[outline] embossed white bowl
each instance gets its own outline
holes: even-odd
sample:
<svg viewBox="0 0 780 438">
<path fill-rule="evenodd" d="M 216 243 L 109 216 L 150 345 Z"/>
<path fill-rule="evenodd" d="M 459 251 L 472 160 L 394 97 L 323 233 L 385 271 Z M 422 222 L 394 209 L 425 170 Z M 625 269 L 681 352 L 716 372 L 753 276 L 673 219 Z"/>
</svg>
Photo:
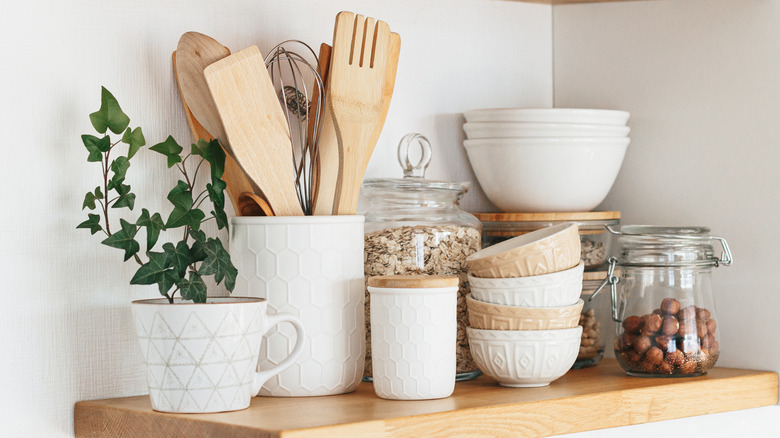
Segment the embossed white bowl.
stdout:
<svg viewBox="0 0 780 438">
<path fill-rule="evenodd" d="M 569 329 L 526 331 L 507 331 L 483 330 L 471 328 L 467 329 L 471 353 L 479 368 L 487 375 L 497 380 L 500 385 L 510 387 L 533 387 L 546 386 L 566 373 L 575 362 L 579 350 L 582 326 Z"/>
<path fill-rule="evenodd" d="M 466 121 L 470 123 L 477 122 L 542 122 L 613 125 L 625 125 L 630 117 L 630 112 L 616 110 L 567 108 L 488 108 L 467 110 L 464 114 Z"/>
<path fill-rule="evenodd" d="M 463 128 L 469 139 L 494 138 L 557 137 L 626 137 L 630 131 L 629 126 L 563 123 L 504 122 L 475 122 L 463 124 Z"/>
<path fill-rule="evenodd" d="M 545 307 L 568 306 L 576 303 L 581 295 L 584 267 L 582 262 L 573 268 L 549 274 L 514 278 L 483 278 L 468 276 L 471 294 L 474 299 L 488 303 L 511 306 L 538 307 Z"/>
</svg>

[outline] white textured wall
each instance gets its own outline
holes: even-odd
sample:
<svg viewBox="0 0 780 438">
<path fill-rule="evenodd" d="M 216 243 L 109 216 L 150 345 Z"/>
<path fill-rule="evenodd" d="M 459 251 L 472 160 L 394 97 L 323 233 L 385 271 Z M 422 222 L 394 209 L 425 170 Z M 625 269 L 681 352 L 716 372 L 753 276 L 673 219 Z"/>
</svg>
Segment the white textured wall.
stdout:
<svg viewBox="0 0 780 438">
<path fill-rule="evenodd" d="M 780 0 L 659 0 L 655 1 L 554 6 L 554 101 L 556 107 L 586 107 L 630 110 L 631 142 L 619 177 L 601 208 L 622 211 L 622 224 L 635 223 L 711 226 L 713 233 L 727 239 L 734 254 L 734 266 L 715 269 L 713 282 L 722 340 L 719 365 L 780 371 L 780 347 L 775 326 L 780 305 L 780 271 L 777 267 L 777 250 L 780 239 L 780 171 Z M 777 436 L 778 408 L 759 410 L 765 414 L 725 415 L 700 421 L 672 422 L 673 426 L 634 428 L 642 437 L 697 430 L 710 436 L 735 436 L 739 430 L 756 432 L 755 436 Z M 608 435 L 595 433 L 587 436 L 620 436 L 634 432 L 622 430 Z"/>
<path fill-rule="evenodd" d="M 468 108 L 487 106 L 550 106 L 552 102 L 551 6 L 487 0 L 335 0 L 246 0 L 216 1 L 194 0 L 86 0 L 82 1 L 32 0 L 3 3 L 0 39 L 4 54 L 0 74 L 0 130 L 4 135 L 0 162 L 2 214 L 0 218 L 0 276 L 3 280 L 0 318 L 0 436 L 67 436 L 72 434 L 72 405 L 77 400 L 144 394 L 145 382 L 131 325 L 129 301 L 156 296 L 156 289 L 127 285 L 135 266 L 121 263 L 121 252 L 99 245 L 99 237 L 74 227 L 87 216 L 79 210 L 85 192 L 99 184 L 100 167 L 87 161 L 79 136 L 92 131 L 87 115 L 99 108 L 100 84 L 113 91 L 134 126 L 142 126 L 150 145 L 172 134 L 184 145 L 190 141 L 172 73 L 170 57 L 182 32 L 196 30 L 211 35 L 235 51 L 255 43 L 264 51 L 283 39 L 299 38 L 315 46 L 332 38 L 333 21 L 338 10 L 351 10 L 385 20 L 403 39 L 395 94 L 385 129 L 368 173 L 372 176 L 401 176 L 395 158 L 395 146 L 402 135 L 413 130 L 429 135 L 435 149 L 429 177 L 456 180 L 473 179 L 461 145 L 461 113 Z M 159 155 L 144 150 L 134 161 L 127 178 L 138 196 L 137 205 L 168 213 L 167 206 L 157 200 L 175 184 Z M 477 189 L 466 198 L 465 205 L 472 209 L 490 208 Z"/>
</svg>

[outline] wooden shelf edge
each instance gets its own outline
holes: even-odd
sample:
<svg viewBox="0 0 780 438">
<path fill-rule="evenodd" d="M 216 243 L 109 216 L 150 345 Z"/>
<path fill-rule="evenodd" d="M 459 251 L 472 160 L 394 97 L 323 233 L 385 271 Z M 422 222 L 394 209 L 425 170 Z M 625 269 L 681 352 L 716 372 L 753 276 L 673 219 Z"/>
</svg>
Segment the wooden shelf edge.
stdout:
<svg viewBox="0 0 780 438">
<path fill-rule="evenodd" d="M 493 380 L 483 376 L 475 381 L 458 383 L 454 396 L 447 399 L 427 401 L 397 402 L 377 399 L 370 384 L 361 384 L 355 393 L 337 396 L 297 398 L 254 398 L 249 409 L 229 413 L 207 414 L 169 414 L 152 411 L 147 396 L 78 402 L 74 410 L 74 426 L 76 437 L 179 437 L 194 436 L 299 438 L 304 437 L 406 437 L 410 436 L 447 437 L 457 430 L 459 434 L 476 435 L 539 437 L 594 430 L 774 405 L 778 403 L 778 373 L 715 367 L 708 376 L 693 378 L 648 379 L 627 377 L 614 360 L 606 359 L 597 367 L 573 371 L 546 388 L 512 389 L 498 387 Z"/>
</svg>

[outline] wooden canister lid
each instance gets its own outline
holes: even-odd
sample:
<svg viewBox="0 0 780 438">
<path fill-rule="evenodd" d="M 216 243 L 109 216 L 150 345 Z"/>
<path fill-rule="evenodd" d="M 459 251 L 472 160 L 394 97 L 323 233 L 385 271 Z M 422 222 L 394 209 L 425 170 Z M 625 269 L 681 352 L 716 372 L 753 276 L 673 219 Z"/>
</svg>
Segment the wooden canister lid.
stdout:
<svg viewBox="0 0 780 438">
<path fill-rule="evenodd" d="M 428 275 L 388 275 L 386 276 L 377 276 L 368 278 L 368 286 L 380 288 L 433 288 L 458 287 L 459 283 L 458 277 L 454 276 Z"/>
<path fill-rule="evenodd" d="M 588 212 L 560 212 L 538 213 L 471 213 L 482 221 L 497 222 L 534 222 L 557 221 L 570 221 L 574 222 L 585 221 L 612 220 L 621 218 L 621 211 L 592 211 Z"/>
</svg>

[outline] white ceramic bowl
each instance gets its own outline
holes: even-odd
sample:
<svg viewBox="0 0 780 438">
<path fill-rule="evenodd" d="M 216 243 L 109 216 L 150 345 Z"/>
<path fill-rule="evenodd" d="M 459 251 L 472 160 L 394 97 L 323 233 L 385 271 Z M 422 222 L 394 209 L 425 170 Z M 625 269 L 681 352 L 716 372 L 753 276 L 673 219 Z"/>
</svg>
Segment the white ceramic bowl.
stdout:
<svg viewBox="0 0 780 438">
<path fill-rule="evenodd" d="M 590 211 L 600 204 L 609 192 L 621 167 L 630 138 L 603 138 L 533 138 L 511 139 L 477 139 L 464 141 L 470 163 L 482 188 L 491 202 L 504 212 L 557 212 Z"/>
<path fill-rule="evenodd" d="M 629 134 L 630 128 L 626 126 L 610 125 L 582 124 L 550 123 L 515 122 L 475 122 L 463 124 L 463 128 L 469 139 L 496 138 L 556 137 L 624 137 Z"/>
<path fill-rule="evenodd" d="M 630 115 L 627 111 L 592 109 L 546 108 L 494 108 L 492 109 L 475 109 L 467 111 L 464 114 L 467 122 L 537 122 L 560 123 L 596 124 L 619 125 L 626 125 Z"/>
<path fill-rule="evenodd" d="M 549 274 L 514 278 L 483 278 L 468 276 L 471 295 L 477 300 L 489 303 L 510 306 L 535 307 L 555 307 L 575 304 L 581 295 L 583 281 L 584 263 L 580 262 L 576 267 L 566 270 Z"/>
<path fill-rule="evenodd" d="M 544 386 L 564 375 L 575 362 L 580 346 L 582 327 L 578 326 L 574 328 L 555 330 L 515 331 L 482 330 L 471 328 L 467 329 L 471 353 L 478 367 L 487 375 L 497 380 L 500 385 L 511 387 L 535 387 Z"/>
</svg>

